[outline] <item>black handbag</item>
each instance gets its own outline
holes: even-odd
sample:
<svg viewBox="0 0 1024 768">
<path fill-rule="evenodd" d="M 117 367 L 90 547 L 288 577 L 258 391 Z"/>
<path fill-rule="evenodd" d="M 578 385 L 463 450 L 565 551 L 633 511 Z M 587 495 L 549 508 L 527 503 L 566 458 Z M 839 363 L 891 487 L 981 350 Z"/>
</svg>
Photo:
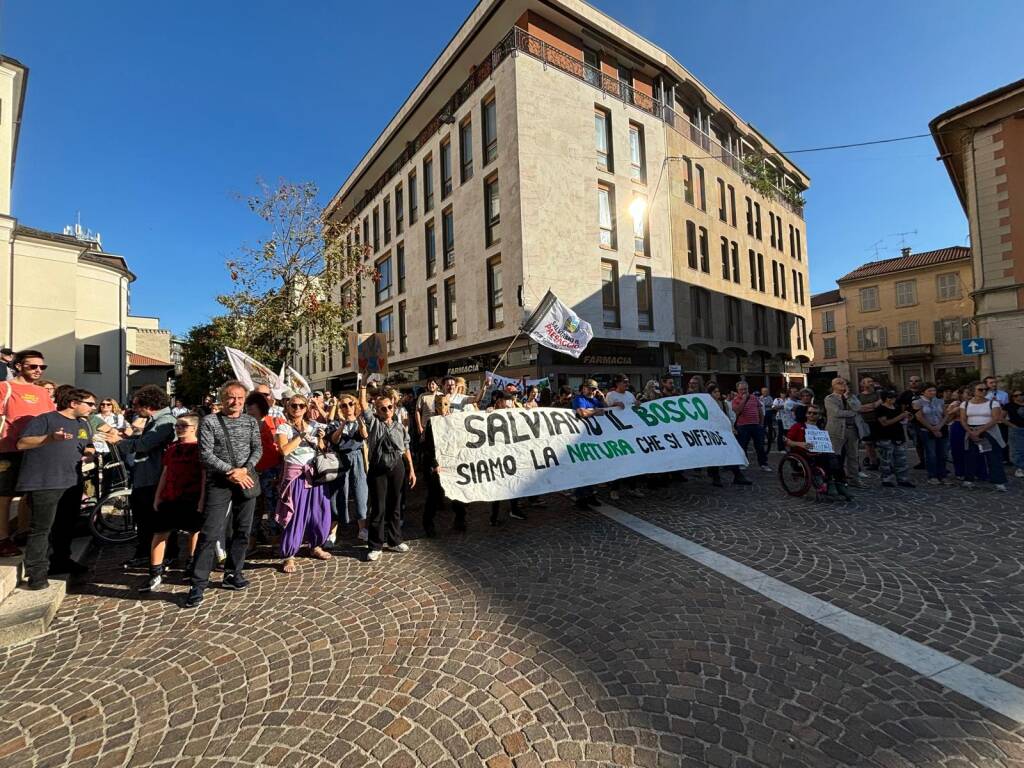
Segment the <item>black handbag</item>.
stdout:
<svg viewBox="0 0 1024 768">
<path fill-rule="evenodd" d="M 253 481 L 253 485 L 248 488 L 238 486 L 244 499 L 255 499 L 262 495 L 262 491 L 259 477 L 253 468 L 246 468 L 247 473 Z M 223 415 L 218 414 L 218 418 L 225 436 L 226 444 L 228 453 L 231 463 L 234 468 L 241 468 L 238 464 Z"/>
</svg>

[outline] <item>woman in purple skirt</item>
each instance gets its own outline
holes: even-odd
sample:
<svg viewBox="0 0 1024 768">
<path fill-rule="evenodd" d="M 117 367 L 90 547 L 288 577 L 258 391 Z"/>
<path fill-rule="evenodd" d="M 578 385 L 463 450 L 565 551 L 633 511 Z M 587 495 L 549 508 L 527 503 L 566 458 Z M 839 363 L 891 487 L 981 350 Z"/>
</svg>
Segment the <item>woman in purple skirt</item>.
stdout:
<svg viewBox="0 0 1024 768">
<path fill-rule="evenodd" d="M 323 485 L 311 485 L 312 463 L 318 449 L 324 448 L 321 424 L 306 420 L 308 405 L 306 398 L 300 395 L 294 395 L 288 399 L 285 411 L 286 421 L 276 429 L 276 439 L 283 458 L 279 500 L 276 509 L 276 519 L 283 529 L 280 547 L 284 561 L 282 567 L 284 573 L 294 573 L 296 569 L 295 557 L 303 545 L 309 545 L 311 557 L 322 560 L 331 559 L 332 555 L 323 548 L 331 529 L 331 509 Z"/>
</svg>

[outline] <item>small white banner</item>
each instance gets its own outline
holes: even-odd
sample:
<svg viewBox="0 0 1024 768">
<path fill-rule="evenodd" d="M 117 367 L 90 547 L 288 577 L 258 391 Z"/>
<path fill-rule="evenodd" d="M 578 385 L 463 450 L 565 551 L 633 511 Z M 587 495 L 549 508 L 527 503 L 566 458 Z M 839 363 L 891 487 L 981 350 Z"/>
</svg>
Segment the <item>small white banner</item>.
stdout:
<svg viewBox="0 0 1024 768">
<path fill-rule="evenodd" d="M 510 384 L 515 386 L 522 391 L 532 386 L 536 386 L 539 388 L 546 388 L 550 386 L 549 378 L 530 379 L 524 378 L 513 378 L 501 376 L 490 371 L 485 371 L 485 377 L 491 382 L 494 387 L 502 389 Z"/>
<path fill-rule="evenodd" d="M 524 324 L 523 329 L 532 338 L 540 344 L 552 349 L 578 358 L 586 348 L 593 336 L 592 326 L 586 321 L 581 319 L 573 310 L 563 303 L 549 290 L 538 306 Z"/>
<path fill-rule="evenodd" d="M 809 443 L 811 447 L 810 450 L 815 453 L 821 453 L 826 454 L 834 452 L 829 433 L 826 431 L 813 426 L 806 426 L 805 431 L 805 442 Z"/>
<path fill-rule="evenodd" d="M 554 408 L 518 409 L 507 408 L 486 412 L 461 412 L 431 419 L 442 485 L 448 498 L 465 502 L 492 501 L 530 496 L 603 483 L 619 478 L 698 467 L 746 465 L 746 458 L 735 439 L 729 419 L 708 394 L 662 398 L 627 409 L 610 408 L 605 414 L 582 418 L 570 410 Z"/>
<path fill-rule="evenodd" d="M 263 383 L 269 386 L 275 398 L 283 398 L 285 386 L 280 376 L 264 365 L 245 353 L 235 348 L 225 347 L 225 351 L 236 378 L 251 392 L 257 384 Z"/>
</svg>

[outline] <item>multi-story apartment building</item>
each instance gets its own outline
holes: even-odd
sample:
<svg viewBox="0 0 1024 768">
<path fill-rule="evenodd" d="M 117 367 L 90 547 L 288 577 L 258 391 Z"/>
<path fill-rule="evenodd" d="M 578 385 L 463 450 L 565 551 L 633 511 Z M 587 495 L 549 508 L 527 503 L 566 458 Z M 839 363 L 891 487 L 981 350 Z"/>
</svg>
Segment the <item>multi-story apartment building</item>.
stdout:
<svg viewBox="0 0 1024 768">
<path fill-rule="evenodd" d="M 968 218 L 974 265 L 973 295 L 976 313 L 976 335 L 987 338 L 990 352 L 981 358 L 981 375 L 1001 374 L 1024 369 L 1024 252 L 1024 121 L 1021 117 L 1024 106 L 1024 80 L 1019 80 L 943 113 L 931 121 L 930 128 L 954 187 Z"/>
<path fill-rule="evenodd" d="M 626 372 L 637 385 L 673 364 L 722 379 L 746 374 L 753 382 L 796 374 L 810 358 L 806 233 L 799 194 L 810 180 L 667 53 L 579 0 L 482 0 L 330 202 L 326 215 L 350 224 L 349 241 L 367 247 L 379 278 L 372 284 L 335 286 L 331 291 L 357 291 L 359 306 L 353 329 L 385 332 L 391 341 L 391 366 L 406 382 L 449 373 L 463 374 L 475 385 L 511 343 L 504 372 L 510 375 L 549 375 L 575 386 L 586 376 Z M 579 360 L 539 348 L 524 336 L 512 343 L 525 315 L 549 288 L 593 325 L 596 337 Z M 348 384 L 352 374 L 347 352 L 302 337 L 294 365 L 316 386 Z M 760 153 L 771 156 L 773 187 L 745 182 L 744 165 Z"/>
<path fill-rule="evenodd" d="M 970 293 L 973 282 L 971 249 L 956 246 L 917 254 L 904 247 L 900 257 L 866 263 L 837 280 L 839 289 L 812 296 L 816 373 L 840 375 L 857 381 L 865 375 L 902 387 L 912 375 L 939 382 L 951 380 L 979 366 L 977 357 L 961 355 L 961 339 L 971 336 L 973 307 Z"/>
</svg>

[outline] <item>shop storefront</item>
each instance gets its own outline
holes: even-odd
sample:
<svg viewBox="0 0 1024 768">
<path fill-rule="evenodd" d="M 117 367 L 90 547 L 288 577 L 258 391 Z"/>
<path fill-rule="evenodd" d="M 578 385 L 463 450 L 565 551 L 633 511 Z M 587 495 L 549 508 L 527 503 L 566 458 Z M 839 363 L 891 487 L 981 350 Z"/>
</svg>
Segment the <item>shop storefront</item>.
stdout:
<svg viewBox="0 0 1024 768">
<path fill-rule="evenodd" d="M 570 385 L 575 391 L 586 378 L 595 378 L 602 389 L 607 389 L 615 375 L 620 373 L 629 376 L 631 383 L 638 393 L 642 391 L 644 384 L 649 380 L 661 376 L 665 369 L 662 347 L 639 346 L 641 342 L 631 344 L 593 340 L 579 359 L 544 348 L 539 349 L 535 375 L 549 376 L 555 386 Z"/>
</svg>

